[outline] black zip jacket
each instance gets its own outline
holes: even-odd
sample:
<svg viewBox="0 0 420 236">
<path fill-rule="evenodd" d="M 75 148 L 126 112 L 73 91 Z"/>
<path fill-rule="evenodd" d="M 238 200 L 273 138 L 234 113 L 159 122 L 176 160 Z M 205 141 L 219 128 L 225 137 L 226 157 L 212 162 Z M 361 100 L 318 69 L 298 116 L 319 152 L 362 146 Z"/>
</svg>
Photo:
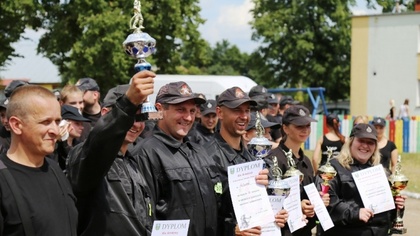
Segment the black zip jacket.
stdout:
<svg viewBox="0 0 420 236">
<path fill-rule="evenodd" d="M 235 235 L 235 228 L 237 221 L 234 212 L 229 189 L 228 182 L 228 174 L 227 172 L 228 166 L 254 161 L 255 159 L 248 151 L 246 147 L 241 143 L 241 150 L 236 150 L 231 147 L 222 137 L 219 133 L 216 133 L 214 139 L 210 142 L 205 145 L 205 148 L 208 153 L 210 158 L 214 160 L 217 164 L 220 173 L 222 177 L 223 194 L 220 196 L 219 201 L 220 208 L 218 214 L 218 223 L 219 227 L 218 232 L 218 236 L 231 236 Z"/>
<path fill-rule="evenodd" d="M 324 233 L 323 235 L 333 235 L 350 236 L 354 235 L 371 236 L 386 236 L 391 223 L 391 216 L 394 212 L 393 210 L 377 214 L 376 214 L 366 223 L 358 219 L 360 208 L 365 208 L 351 173 L 357 171 L 372 167 L 372 165 L 368 163 L 364 164 L 357 163 L 356 161 L 350 165 L 350 170 L 342 166 L 337 159 L 332 159 L 330 162 L 337 172 L 337 175 L 329 182 L 330 186 L 329 195 L 330 193 L 330 204 L 328 207 L 329 212 L 335 226 Z"/>
<path fill-rule="evenodd" d="M 152 197 L 156 203 L 155 210 L 156 219 L 161 220 L 174 220 L 189 219 L 190 221 L 188 236 L 216 236 L 217 222 L 217 204 L 215 188 L 215 183 L 218 183 L 219 174 L 201 146 L 190 142 L 186 138 L 181 142 L 166 134 L 156 124 L 152 136 L 144 139 L 140 144 L 136 150 L 142 162 L 144 162 L 144 169 L 151 174 L 147 176 L 146 180 L 152 191 Z"/>
<path fill-rule="evenodd" d="M 188 134 L 188 139 L 192 142 L 203 145 L 210 141 L 214 139 L 214 137 L 215 133 L 209 130 L 200 123 L 197 123 L 190 131 Z"/>
<path fill-rule="evenodd" d="M 132 127 L 137 108 L 124 96 L 119 98 L 111 111 L 100 118 L 84 143 L 75 146 L 70 152 L 67 167 L 67 174 L 78 200 L 77 205 L 79 212 L 79 221 L 78 234 L 87 236 L 96 235 L 150 235 L 153 222 L 152 204 L 149 191 L 139 166 L 139 161 L 128 152 L 123 157 L 119 151 L 128 130 Z"/>
</svg>

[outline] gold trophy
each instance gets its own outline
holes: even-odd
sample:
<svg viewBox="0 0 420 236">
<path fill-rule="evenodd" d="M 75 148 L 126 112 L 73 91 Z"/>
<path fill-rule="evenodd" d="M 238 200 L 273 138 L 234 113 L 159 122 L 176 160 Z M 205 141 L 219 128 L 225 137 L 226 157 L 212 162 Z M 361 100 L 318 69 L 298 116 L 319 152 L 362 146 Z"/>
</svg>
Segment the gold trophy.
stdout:
<svg viewBox="0 0 420 236">
<path fill-rule="evenodd" d="M 288 170 L 284 173 L 283 178 L 288 178 L 294 176 L 299 176 L 299 181 L 300 183 L 303 181 L 304 175 L 301 171 L 296 168 L 296 164 L 294 160 L 293 159 L 293 154 L 291 149 L 290 148 L 288 152 L 287 153 L 284 149 L 283 151 L 285 154 L 288 161 L 288 166 L 289 166 Z"/>
<path fill-rule="evenodd" d="M 330 158 L 332 157 L 333 153 L 333 147 L 327 147 L 327 159 L 326 163 L 319 168 L 319 174 L 322 179 L 323 179 L 323 183 L 321 183 L 321 190 L 322 194 L 324 194 L 328 193 L 329 189 L 329 181 L 333 179 L 336 175 L 337 173 L 335 169 L 330 163 Z"/>
<path fill-rule="evenodd" d="M 388 178 L 391 184 L 391 190 L 394 197 L 395 198 L 401 197 L 400 191 L 404 190 L 407 186 L 408 182 L 408 178 L 404 175 L 401 172 L 401 157 L 399 154 L 397 161 L 396 169 L 394 174 L 393 174 Z M 403 221 L 400 210 L 398 207 L 396 210 L 396 217 L 393 222 L 393 225 L 391 229 L 391 233 L 394 234 L 404 234 L 408 231 L 406 230 L 408 229 L 404 228 Z"/>
</svg>

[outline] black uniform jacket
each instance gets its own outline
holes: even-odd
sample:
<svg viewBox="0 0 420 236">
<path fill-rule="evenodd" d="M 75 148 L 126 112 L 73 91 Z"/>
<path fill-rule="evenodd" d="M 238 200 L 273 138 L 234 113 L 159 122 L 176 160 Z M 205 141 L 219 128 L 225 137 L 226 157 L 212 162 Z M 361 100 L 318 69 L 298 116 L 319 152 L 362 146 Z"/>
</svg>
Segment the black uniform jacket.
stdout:
<svg viewBox="0 0 420 236">
<path fill-rule="evenodd" d="M 152 136 L 144 139 L 139 145 L 139 149 L 136 151 L 144 164 L 144 169 L 151 173 L 147 178 L 147 182 L 152 191 L 152 197 L 156 204 L 156 218 L 160 220 L 172 220 L 189 219 L 190 221 L 188 236 L 216 236 L 217 222 L 217 200 L 214 183 L 218 182 L 219 175 L 215 166 L 207 156 L 205 151 L 200 145 L 189 142 L 187 138 L 181 142 L 164 133 L 157 125 L 154 129 Z"/>
<path fill-rule="evenodd" d="M 209 130 L 200 123 L 197 123 L 190 131 L 188 134 L 188 139 L 192 142 L 197 143 L 203 145 L 212 140 L 213 140 L 215 133 Z"/>
<path fill-rule="evenodd" d="M 153 220 L 152 215 L 150 191 L 147 186 L 139 166 L 139 161 L 128 152 L 123 157 L 119 151 L 127 133 L 134 122 L 135 114 L 138 108 L 129 102 L 125 96 L 119 99 L 111 111 L 100 118 L 84 143 L 75 146 L 69 154 L 69 158 L 67 166 L 67 174 L 78 200 L 77 205 L 79 212 L 79 235 L 150 235 Z"/>
<path fill-rule="evenodd" d="M 255 160 L 255 158 L 250 154 L 245 146 L 241 143 L 241 150 L 236 150 L 229 146 L 219 133 L 216 133 L 214 139 L 210 142 L 205 145 L 205 148 L 209 155 L 217 164 L 219 171 L 222 176 L 223 193 L 219 200 L 219 204 L 221 207 L 219 213 L 218 212 L 219 230 L 218 235 L 220 236 L 224 235 L 229 236 L 235 235 L 235 227 L 237 222 L 234 214 L 233 207 L 229 190 L 228 185 L 227 172 L 228 166 L 239 164 Z"/>
<path fill-rule="evenodd" d="M 370 163 L 362 164 L 355 162 L 350 165 L 350 170 L 342 166 L 337 159 L 332 159 L 330 162 L 337 172 L 337 174 L 333 180 L 329 181 L 330 187 L 329 193 L 330 195 L 330 204 L 328 207 L 329 212 L 335 226 L 323 234 L 326 235 L 338 235 L 342 236 L 359 235 L 367 236 L 368 235 L 382 235 L 386 236 L 389 228 L 392 211 L 376 214 L 366 223 L 358 219 L 360 208 L 368 208 L 364 206 L 357 188 L 351 173 L 357 171 L 371 167 L 373 166 Z"/>
</svg>

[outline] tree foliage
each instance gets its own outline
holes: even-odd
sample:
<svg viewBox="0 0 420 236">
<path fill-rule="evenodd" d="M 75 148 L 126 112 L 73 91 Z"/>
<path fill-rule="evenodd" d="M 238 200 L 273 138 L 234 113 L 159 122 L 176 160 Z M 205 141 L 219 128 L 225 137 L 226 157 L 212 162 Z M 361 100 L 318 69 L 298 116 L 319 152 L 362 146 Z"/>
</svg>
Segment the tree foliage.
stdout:
<svg viewBox="0 0 420 236">
<path fill-rule="evenodd" d="M 248 54 L 241 52 L 237 46 L 231 44 L 226 40 L 222 40 L 221 42 L 217 42 L 215 46 L 211 52 L 211 61 L 209 65 L 205 69 L 206 74 L 221 75 L 243 75 L 247 76 L 248 74 L 247 62 L 249 58 Z"/>
<path fill-rule="evenodd" d="M 350 48 L 351 22 L 349 4 L 354 1 L 342 0 L 314 0 L 299 0 L 295 1 L 283 0 L 272 1 L 260 0 L 253 0 L 255 7 L 252 11 L 254 19 L 251 23 L 253 30 L 253 39 L 260 42 L 262 46 L 251 56 L 254 60 L 252 73 L 258 82 L 269 87 L 284 85 L 283 86 L 297 87 L 301 84 L 312 87 L 326 87 L 326 97 L 335 100 L 348 97 L 350 80 Z"/>
<path fill-rule="evenodd" d="M 385 13 L 393 12 L 394 13 L 398 13 L 406 11 L 413 11 L 415 2 L 414 0 L 376 0 L 376 4 L 377 4 L 382 7 L 382 12 Z M 370 0 L 368 1 L 368 6 L 373 8 L 373 2 Z M 397 8 L 397 4 L 399 9 L 400 10 L 395 9 Z"/>
<path fill-rule="evenodd" d="M 0 68 L 4 67 L 13 57 L 22 56 L 15 53 L 15 51 L 11 44 L 21 39 L 26 27 L 30 27 L 35 29 L 39 27 L 41 23 L 38 13 L 40 13 L 39 5 L 35 1 L 29 0 L 21 0 L 17 1 L 11 0 L 2 0 L 0 3 Z"/>
<path fill-rule="evenodd" d="M 44 26 L 49 31 L 40 39 L 39 51 L 49 58 L 59 67 L 59 71 L 65 82 L 74 81 L 82 77 L 92 77 L 101 85 L 101 89 L 105 90 L 119 83 L 126 83 L 134 72 L 133 67 L 136 61 L 124 54 L 122 43 L 131 32 L 129 23 L 133 13 L 133 1 L 74 0 L 66 1 L 44 0 L 43 5 L 49 14 L 45 16 Z M 177 73 L 177 67 L 181 65 L 181 54 L 189 52 L 191 60 L 200 61 L 205 56 L 205 47 L 198 47 L 194 45 L 204 45 L 205 41 L 201 39 L 197 27 L 205 21 L 199 15 L 200 10 L 197 0 L 178 1 L 174 0 L 155 0 L 151 1 L 141 1 L 144 31 L 157 40 L 157 52 L 147 60 L 157 67 L 159 73 Z"/>
</svg>

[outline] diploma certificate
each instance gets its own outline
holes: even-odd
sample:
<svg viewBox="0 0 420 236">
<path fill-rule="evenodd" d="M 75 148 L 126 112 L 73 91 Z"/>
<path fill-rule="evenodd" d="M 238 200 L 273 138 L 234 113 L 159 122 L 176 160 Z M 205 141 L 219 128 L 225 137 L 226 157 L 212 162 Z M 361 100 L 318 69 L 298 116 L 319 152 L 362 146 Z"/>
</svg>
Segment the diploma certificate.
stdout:
<svg viewBox="0 0 420 236">
<path fill-rule="evenodd" d="M 183 236 L 187 236 L 189 227 L 190 220 L 155 220 L 153 225 L 152 232 L 151 236 L 166 236 L 170 235 Z"/>
<path fill-rule="evenodd" d="M 288 212 L 289 216 L 287 221 L 290 231 L 293 232 L 307 225 L 306 224 L 306 223 L 303 219 L 303 215 L 301 207 L 300 186 L 299 180 L 299 176 L 293 176 L 282 180 L 287 182 L 291 188 L 289 196 L 285 199 L 284 203 L 284 207 Z"/>
<path fill-rule="evenodd" d="M 256 161 L 230 166 L 228 168 L 228 176 L 229 188 L 233 205 L 239 228 L 241 231 L 258 226 L 262 226 L 274 221 L 274 215 L 270 204 L 265 186 L 257 184 L 255 179 L 259 172 L 263 169 L 264 163 L 261 159 Z"/>
<path fill-rule="evenodd" d="M 321 225 L 324 231 L 326 231 L 334 226 L 334 225 L 330 216 L 323 202 L 319 193 L 314 184 L 315 183 L 311 183 L 311 184 L 304 186 L 305 192 L 307 193 L 308 197 L 311 202 L 312 205 L 314 205 L 314 210 Z"/>
<path fill-rule="evenodd" d="M 281 230 L 279 226 L 274 222 L 274 218 L 272 223 L 262 226 L 261 232 L 262 230 L 261 236 L 281 236 Z M 283 202 L 285 198 L 284 196 L 269 196 L 268 195 L 269 199 L 274 216 L 275 215 L 283 208 Z"/>
<path fill-rule="evenodd" d="M 372 167 L 352 173 L 352 175 L 362 200 L 365 208 L 371 209 L 375 214 L 387 211 L 395 208 L 395 205 L 391 190 L 382 165 L 378 165 L 373 167 Z"/>
</svg>

